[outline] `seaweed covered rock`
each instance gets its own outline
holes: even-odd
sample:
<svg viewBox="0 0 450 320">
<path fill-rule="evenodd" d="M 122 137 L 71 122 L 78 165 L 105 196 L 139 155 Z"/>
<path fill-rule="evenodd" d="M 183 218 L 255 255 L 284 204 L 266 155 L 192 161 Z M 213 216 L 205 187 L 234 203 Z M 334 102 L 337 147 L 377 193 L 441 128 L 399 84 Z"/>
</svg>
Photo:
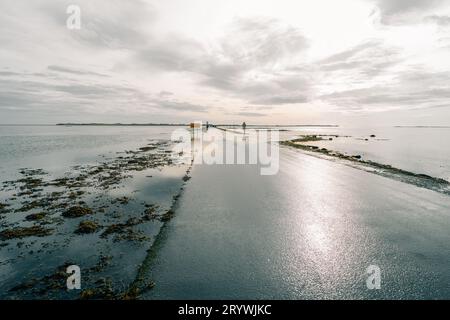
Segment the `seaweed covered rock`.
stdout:
<svg viewBox="0 0 450 320">
<path fill-rule="evenodd" d="M 75 218 L 84 216 L 89 214 L 93 214 L 93 213 L 92 209 L 78 206 L 75 206 L 70 208 L 62 214 L 64 216 L 62 217 L 71 218 Z"/>
<path fill-rule="evenodd" d="M 0 232 L 0 239 L 3 240 L 8 240 L 18 238 L 23 238 L 33 236 L 41 237 L 50 235 L 51 234 L 53 230 L 39 226 L 33 226 L 31 227 L 19 227 L 11 229 L 3 230 L 5 231 Z"/>
<path fill-rule="evenodd" d="M 165 222 L 169 221 L 170 220 L 174 217 L 175 213 L 171 210 L 168 211 L 160 217 L 160 221 Z"/>
<path fill-rule="evenodd" d="M 38 212 L 40 213 L 36 213 L 28 215 L 25 218 L 26 220 L 31 221 L 42 220 L 47 214 L 44 212 Z"/>
<path fill-rule="evenodd" d="M 3 203 L 0 202 L 0 213 L 5 213 L 9 212 L 9 211 L 8 207 L 11 205 Z"/>
<path fill-rule="evenodd" d="M 88 234 L 96 232 L 100 227 L 96 222 L 92 221 L 81 221 L 79 225 L 75 232 L 75 233 L 80 234 Z"/>
</svg>

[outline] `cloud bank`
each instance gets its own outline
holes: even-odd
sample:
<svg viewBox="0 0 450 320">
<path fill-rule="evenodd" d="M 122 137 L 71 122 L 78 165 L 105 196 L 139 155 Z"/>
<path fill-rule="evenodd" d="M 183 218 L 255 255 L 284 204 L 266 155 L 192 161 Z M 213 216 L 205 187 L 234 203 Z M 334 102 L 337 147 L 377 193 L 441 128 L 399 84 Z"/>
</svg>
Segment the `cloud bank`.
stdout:
<svg viewBox="0 0 450 320">
<path fill-rule="evenodd" d="M 136 122 L 173 122 L 200 119 L 239 121 L 244 118 L 254 118 L 258 121 L 269 122 L 276 114 L 278 121 L 289 122 L 306 117 L 308 112 L 320 113 L 325 122 L 328 113 L 362 113 L 441 108 L 448 107 L 450 92 L 450 64 L 447 60 L 450 46 L 450 5 L 442 0 L 371 0 L 349 1 L 336 13 L 349 21 L 353 34 L 339 32 L 340 25 L 328 25 L 317 16 L 315 20 L 296 23 L 289 15 L 289 3 L 281 1 L 276 4 L 285 11 L 261 14 L 248 14 L 241 10 L 207 11 L 213 17 L 209 20 L 199 12 L 188 11 L 187 3 L 171 0 L 163 4 L 151 1 L 85 0 L 77 1 L 82 13 L 81 30 L 67 30 L 66 25 L 68 1 L 37 0 L 32 2 L 4 0 L 0 5 L 0 111 L 3 123 L 48 122 L 79 119 L 112 120 Z M 184 6 L 192 31 L 184 31 L 176 15 Z M 258 1 L 250 2 L 246 5 L 257 11 Z M 197 5 L 206 7 L 211 3 L 199 0 Z M 311 8 L 304 4 L 300 9 L 307 12 Z M 355 11 L 363 4 L 362 13 Z"/>
</svg>

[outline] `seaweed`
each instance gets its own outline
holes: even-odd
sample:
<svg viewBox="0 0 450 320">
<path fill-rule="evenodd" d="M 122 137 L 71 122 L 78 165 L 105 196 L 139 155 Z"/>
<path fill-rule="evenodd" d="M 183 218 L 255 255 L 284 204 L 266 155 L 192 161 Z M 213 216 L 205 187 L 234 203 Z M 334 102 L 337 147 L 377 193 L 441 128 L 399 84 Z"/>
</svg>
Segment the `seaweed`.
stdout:
<svg viewBox="0 0 450 320">
<path fill-rule="evenodd" d="M 109 256 L 101 255 L 99 261 L 96 265 L 89 269 L 90 272 L 95 272 L 97 273 L 102 271 L 108 266 L 109 266 L 111 261 L 113 257 L 111 256 Z"/>
<path fill-rule="evenodd" d="M 34 236 L 40 237 L 47 236 L 51 234 L 52 234 L 53 229 L 43 228 L 45 227 L 39 226 L 33 226 L 31 227 L 17 227 L 12 229 L 8 229 L 1 232 L 0 233 L 0 239 L 4 240 L 8 240 L 17 238 L 21 239 L 22 238 Z"/>
<path fill-rule="evenodd" d="M 80 222 L 78 227 L 75 231 L 75 233 L 80 234 L 86 234 L 95 233 L 100 227 L 96 222 L 87 220 L 85 221 Z"/>
<path fill-rule="evenodd" d="M 159 218 L 161 222 L 166 222 L 170 220 L 174 217 L 175 214 L 173 210 L 169 210 Z"/>
<path fill-rule="evenodd" d="M 70 208 L 62 214 L 63 217 L 70 218 L 76 218 L 91 214 L 93 214 L 93 213 L 92 209 L 78 206 L 75 206 Z"/>
<path fill-rule="evenodd" d="M 120 204 L 125 205 L 129 203 L 131 199 L 129 197 L 123 196 L 125 197 L 118 198 L 117 200 Z"/>
<path fill-rule="evenodd" d="M 301 142 L 305 142 L 320 141 L 324 139 L 319 136 L 315 135 L 303 135 L 305 136 L 300 136 L 300 138 L 295 138 L 297 139 L 291 140 L 291 141 L 295 143 Z"/>
<path fill-rule="evenodd" d="M 143 241 L 149 238 L 141 232 L 133 230 L 132 227 L 138 225 L 144 221 L 144 219 L 130 218 L 124 223 L 114 224 L 107 227 L 105 231 L 101 234 L 100 238 L 106 238 L 110 235 L 115 234 L 114 242 L 125 240 L 132 241 Z"/>
<path fill-rule="evenodd" d="M 8 204 L 4 203 L 0 203 L 0 214 L 6 213 L 10 212 L 10 209 L 7 209 L 11 206 Z"/>
<path fill-rule="evenodd" d="M 105 158 L 100 163 L 72 167 L 70 171 L 62 176 L 48 178 L 42 169 L 20 169 L 20 175 L 17 180 L 3 182 L 0 186 L 4 190 L 11 191 L 12 196 L 0 203 L 0 213 L 11 212 L 25 212 L 22 223 L 35 222 L 35 226 L 25 227 L 13 225 L 3 224 L 3 230 L 0 234 L 0 248 L 13 243 L 6 240 L 48 236 L 59 230 L 55 227 L 45 226 L 54 223 L 63 224 L 64 240 L 53 243 L 43 243 L 38 251 L 29 250 L 36 239 L 19 241 L 16 245 L 24 250 L 22 257 L 47 250 L 70 244 L 72 238 L 66 230 L 80 235 L 98 232 L 100 240 L 112 237 L 114 241 L 142 241 L 150 239 L 138 229 L 140 224 L 155 220 L 166 221 L 170 220 L 174 214 L 171 209 L 162 215 L 157 211 L 158 205 L 142 203 L 144 210 L 141 216 L 129 219 L 124 222 L 111 224 L 113 221 L 104 220 L 100 223 L 87 218 L 95 213 L 104 211 L 111 206 L 100 203 L 94 206 L 86 199 L 94 192 L 116 188 L 125 179 L 132 176 L 133 172 L 173 165 L 171 158 L 172 151 L 162 149 L 170 144 L 166 142 L 157 142 L 112 158 Z M 17 285 L 11 291 L 31 293 L 35 298 L 51 293 L 59 297 L 67 293 L 66 288 L 66 264 L 57 268 L 52 274 Z M 121 292 L 113 290 L 110 280 L 95 282 L 94 288 L 84 290 L 81 296 L 87 299 L 135 299 L 143 292 L 154 287 L 154 282 L 144 282 L 139 286 L 131 286 Z M 92 284 L 90 272 L 102 272 L 111 262 L 112 257 L 102 256 L 97 264 L 90 268 L 83 278 L 86 283 Z M 114 199 L 117 204 L 126 205 L 134 200 L 125 196 Z M 78 224 L 74 226 L 62 218 L 81 218 Z M 120 216 L 109 215 L 109 210 L 104 219 L 120 218 Z M 102 200 L 102 194 L 95 198 L 94 203 Z M 187 173 L 182 178 L 185 182 L 190 178 Z M 173 199 L 174 203 L 179 197 L 178 193 Z M 68 230 L 66 226 L 73 226 Z"/>
<path fill-rule="evenodd" d="M 44 219 L 47 215 L 47 213 L 43 212 L 38 212 L 40 213 L 31 214 L 26 216 L 25 219 L 25 220 L 32 221 L 40 220 Z"/>
<path fill-rule="evenodd" d="M 68 275 L 66 272 L 67 266 L 74 264 L 70 262 L 65 262 L 64 264 L 56 268 L 55 272 L 49 275 L 42 277 L 38 279 L 35 278 L 28 281 L 22 283 L 8 290 L 11 292 L 29 291 L 35 294 L 44 295 L 48 294 L 50 291 L 61 290 L 66 289 L 66 282 Z"/>
</svg>

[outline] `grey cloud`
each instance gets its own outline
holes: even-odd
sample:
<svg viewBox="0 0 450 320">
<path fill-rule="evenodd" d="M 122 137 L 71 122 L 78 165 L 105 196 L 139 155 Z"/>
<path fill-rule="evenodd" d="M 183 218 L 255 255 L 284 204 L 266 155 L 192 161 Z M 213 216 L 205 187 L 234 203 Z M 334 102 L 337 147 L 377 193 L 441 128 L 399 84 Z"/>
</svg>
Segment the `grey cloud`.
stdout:
<svg viewBox="0 0 450 320">
<path fill-rule="evenodd" d="M 34 105 L 39 97 L 35 95 L 31 94 L 27 95 L 18 95 L 16 92 L 0 91 L 0 108 L 20 108 L 32 106 Z"/>
<path fill-rule="evenodd" d="M 190 39 L 172 36 L 171 38 L 161 41 L 155 40 L 147 44 L 145 48 L 137 51 L 135 57 L 137 61 L 143 63 L 146 67 L 151 69 L 169 72 L 173 71 L 188 72 L 201 72 L 206 54 L 201 44 L 195 41 Z"/>
<path fill-rule="evenodd" d="M 271 72 L 272 67 L 279 62 L 296 57 L 307 48 L 307 41 L 300 31 L 273 19 L 257 18 L 249 19 L 235 19 L 230 28 L 227 36 L 223 37 L 218 46 L 215 50 L 208 50 L 195 40 L 173 36 L 163 41 L 153 41 L 144 49 L 137 52 L 135 59 L 150 70 L 170 72 L 183 72 L 190 73 L 197 77 L 198 83 L 227 93 L 232 96 L 251 101 L 259 98 L 263 95 L 294 93 L 300 89 L 305 89 L 310 85 L 299 75 L 281 75 Z M 268 76 L 264 79 L 252 78 L 251 74 L 260 74 Z M 277 100 L 283 104 L 283 100 Z"/>
<path fill-rule="evenodd" d="M 44 77 L 35 77 L 28 80 L 0 79 L 0 109 L 4 109 L 19 108 L 25 110 L 31 110 L 35 109 L 44 110 L 57 110 L 64 108 L 69 112 L 69 108 L 72 110 L 82 110 L 88 113 L 97 110 L 103 110 L 107 109 L 116 112 L 130 105 L 136 106 L 146 109 L 167 112 L 171 111 L 188 112 L 206 112 L 209 107 L 181 101 L 164 99 L 167 97 L 154 97 L 135 88 L 101 82 L 94 82 L 86 84 L 84 80 L 76 81 L 71 79 L 52 81 Z"/>
<path fill-rule="evenodd" d="M 321 68 L 324 71 L 334 71 L 351 69 L 355 69 L 360 68 L 364 66 L 364 61 L 352 61 L 350 62 L 340 62 L 322 65 Z"/>
<path fill-rule="evenodd" d="M 382 23 L 388 25 L 412 24 L 421 23 L 424 14 L 445 4 L 445 0 L 376 0 L 375 3 L 379 9 Z"/>
<path fill-rule="evenodd" d="M 0 76 L 14 76 L 23 75 L 21 74 L 16 72 L 8 71 L 0 71 Z"/>
<path fill-rule="evenodd" d="M 117 87 L 111 87 L 103 85 L 103 86 L 96 84 L 97 85 L 74 84 L 70 84 L 66 85 L 48 85 L 46 86 L 56 91 L 61 92 L 67 93 L 75 96 L 82 97 L 87 97 L 91 98 L 94 96 L 103 97 L 110 96 L 117 96 L 122 93 L 126 93 L 131 91 L 134 92 L 133 90 L 121 87 L 115 86 Z"/>
<path fill-rule="evenodd" d="M 393 15 L 407 12 L 415 10 L 421 10 L 436 6 L 444 1 L 442 0 L 387 0 L 378 0 L 377 3 L 380 8 L 385 15 Z"/>
<path fill-rule="evenodd" d="M 256 18 L 236 18 L 232 25 L 229 34 L 222 43 L 223 52 L 226 56 L 230 57 L 232 61 L 243 63 L 255 64 L 259 66 L 276 62 L 283 58 L 300 52 L 308 47 L 308 42 L 304 35 L 299 30 L 288 25 L 286 25 L 275 19 L 258 17 Z"/>
<path fill-rule="evenodd" d="M 326 74 L 333 72 L 345 72 L 346 76 L 351 77 L 355 81 L 366 81 L 381 74 L 386 71 L 391 67 L 403 62 L 402 51 L 398 48 L 387 46 L 380 39 L 374 39 L 321 60 L 317 62 L 318 68 Z"/>
<path fill-rule="evenodd" d="M 74 4 L 79 6 L 81 10 L 81 29 L 70 33 L 74 39 L 84 44 L 94 47 L 99 47 L 115 49 L 127 49 L 140 47 L 148 40 L 149 34 L 146 32 L 145 25 L 156 19 L 156 13 L 152 6 L 144 1 L 138 0 L 130 0 L 126 1 L 116 0 L 97 0 L 94 2 L 87 0 L 79 0 L 75 2 L 68 0 L 52 2 L 47 1 L 39 6 L 40 11 L 45 15 L 53 19 L 54 23 L 60 26 L 65 26 L 67 17 L 66 8 L 70 5 Z"/>
<path fill-rule="evenodd" d="M 265 98 L 258 99 L 251 102 L 252 104 L 271 105 L 282 105 L 287 104 L 304 103 L 309 101 L 308 97 L 304 95 L 294 95 L 292 96 L 272 96 Z"/>
<path fill-rule="evenodd" d="M 321 60 L 318 63 L 322 65 L 326 65 L 340 62 L 345 61 L 357 54 L 367 49 L 372 48 L 379 45 L 381 41 L 377 40 L 370 40 L 372 41 L 367 41 L 352 48 L 343 51 Z"/>
<path fill-rule="evenodd" d="M 373 107 L 390 108 L 429 108 L 444 104 L 450 99 L 450 85 L 448 85 L 450 78 L 450 72 L 433 73 L 420 70 L 414 70 L 401 73 L 396 80 L 384 85 L 379 85 L 368 87 L 341 91 L 323 95 L 319 98 L 349 110 L 369 110 Z"/>
<path fill-rule="evenodd" d="M 450 16 L 436 15 L 432 15 L 425 17 L 424 20 L 426 22 L 434 23 L 439 26 L 445 27 L 450 26 Z"/>
<path fill-rule="evenodd" d="M 262 117 L 267 116 L 267 115 L 263 113 L 253 112 L 236 112 L 238 113 L 234 113 L 231 115 L 236 115 L 248 117 Z"/>
<path fill-rule="evenodd" d="M 166 109 L 178 111 L 185 111 L 200 112 L 202 113 L 207 111 L 208 107 L 200 105 L 192 104 L 187 102 L 169 101 L 157 100 L 153 102 L 155 106 L 161 107 L 164 109 Z"/>
<path fill-rule="evenodd" d="M 107 112 L 114 110 L 129 110 L 131 106 L 139 109 L 171 113 L 206 112 L 209 106 L 177 100 L 171 91 L 149 93 L 131 85 L 123 85 L 121 74 L 113 75 L 110 63 L 131 68 L 134 75 L 139 72 L 156 77 L 163 73 L 176 73 L 181 78 L 192 80 L 207 94 L 211 91 L 218 93 L 215 97 L 235 99 L 251 107 L 240 115 L 256 116 L 265 108 L 315 101 L 318 92 L 329 92 L 330 88 L 345 88 L 340 91 L 319 96 L 321 99 L 340 106 L 344 110 L 374 107 L 400 107 L 444 105 L 448 97 L 450 78 L 447 72 L 431 73 L 406 64 L 407 61 L 398 48 L 389 47 L 380 39 L 372 39 L 321 60 L 310 62 L 303 57 L 309 41 L 300 30 L 278 20 L 269 18 L 236 18 L 225 31 L 225 35 L 211 43 L 172 34 L 154 34 L 151 21 L 158 17 L 152 6 L 142 1 L 99 0 L 94 2 L 86 0 L 77 1 L 82 10 L 82 30 L 71 32 L 65 29 L 66 5 L 74 3 L 70 0 L 56 1 L 37 0 L 26 4 L 7 0 L 0 13 L 0 28 L 8 31 L 0 35 L 5 58 L 17 51 L 21 54 L 5 62 L 18 66 L 0 71 L 0 108 L 72 110 L 86 110 L 87 114 L 96 109 Z M 449 17 L 435 12 L 443 0 L 369 0 L 378 5 L 383 24 L 411 23 L 416 21 L 434 23 L 440 26 L 448 25 Z M 42 38 L 53 43 L 47 48 L 36 40 L 36 32 L 27 37 L 27 31 L 32 25 L 25 12 L 43 23 L 40 30 L 49 30 Z M 90 56 L 105 67 L 100 72 L 88 65 L 80 67 L 69 62 L 89 61 Z M 20 72 L 22 58 L 29 59 L 30 73 Z M 384 75 L 395 78 L 389 83 L 380 85 Z M 35 49 L 43 61 L 31 62 Z M 3 19 L 18 11 L 21 15 L 11 19 Z M 10 25 L 10 21 L 19 21 L 16 25 Z M 56 51 L 51 57 L 50 50 Z"/>
<path fill-rule="evenodd" d="M 53 71 L 59 72 L 72 74 L 77 75 L 83 75 L 81 76 L 87 75 L 91 75 L 101 77 L 107 77 L 107 75 L 90 71 L 81 70 L 77 70 L 70 68 L 69 68 L 62 66 L 55 65 L 51 65 L 47 67 L 48 70 Z"/>
<path fill-rule="evenodd" d="M 161 97 L 166 97 L 173 96 L 174 94 L 173 92 L 167 91 L 162 91 L 160 92 L 159 92 L 158 96 Z"/>
</svg>

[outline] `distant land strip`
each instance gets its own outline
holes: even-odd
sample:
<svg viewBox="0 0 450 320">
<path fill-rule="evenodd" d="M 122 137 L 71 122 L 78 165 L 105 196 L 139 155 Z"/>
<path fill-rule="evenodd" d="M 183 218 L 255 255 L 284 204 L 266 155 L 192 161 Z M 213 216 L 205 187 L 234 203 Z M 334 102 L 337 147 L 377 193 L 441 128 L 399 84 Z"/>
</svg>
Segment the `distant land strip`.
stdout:
<svg viewBox="0 0 450 320">
<path fill-rule="evenodd" d="M 60 126 L 185 126 L 189 124 L 177 123 L 141 123 L 143 124 L 137 123 L 128 123 L 130 124 L 124 123 L 58 123 L 55 125 Z"/>
<path fill-rule="evenodd" d="M 450 126 L 425 126 L 418 125 L 414 126 L 394 126 L 397 128 L 450 128 Z"/>
<path fill-rule="evenodd" d="M 124 123 L 57 123 L 56 126 L 188 126 L 190 123 L 128 123 L 130 124 Z M 251 128 L 258 127 L 264 128 L 265 127 L 339 127 L 339 125 L 304 125 L 306 124 L 300 125 L 260 125 L 254 124 L 252 125 L 250 124 L 246 126 Z M 214 124 L 210 123 L 211 126 L 223 126 L 227 127 L 232 126 L 241 126 L 241 124 Z M 203 125 L 207 125 L 204 122 Z"/>
</svg>

